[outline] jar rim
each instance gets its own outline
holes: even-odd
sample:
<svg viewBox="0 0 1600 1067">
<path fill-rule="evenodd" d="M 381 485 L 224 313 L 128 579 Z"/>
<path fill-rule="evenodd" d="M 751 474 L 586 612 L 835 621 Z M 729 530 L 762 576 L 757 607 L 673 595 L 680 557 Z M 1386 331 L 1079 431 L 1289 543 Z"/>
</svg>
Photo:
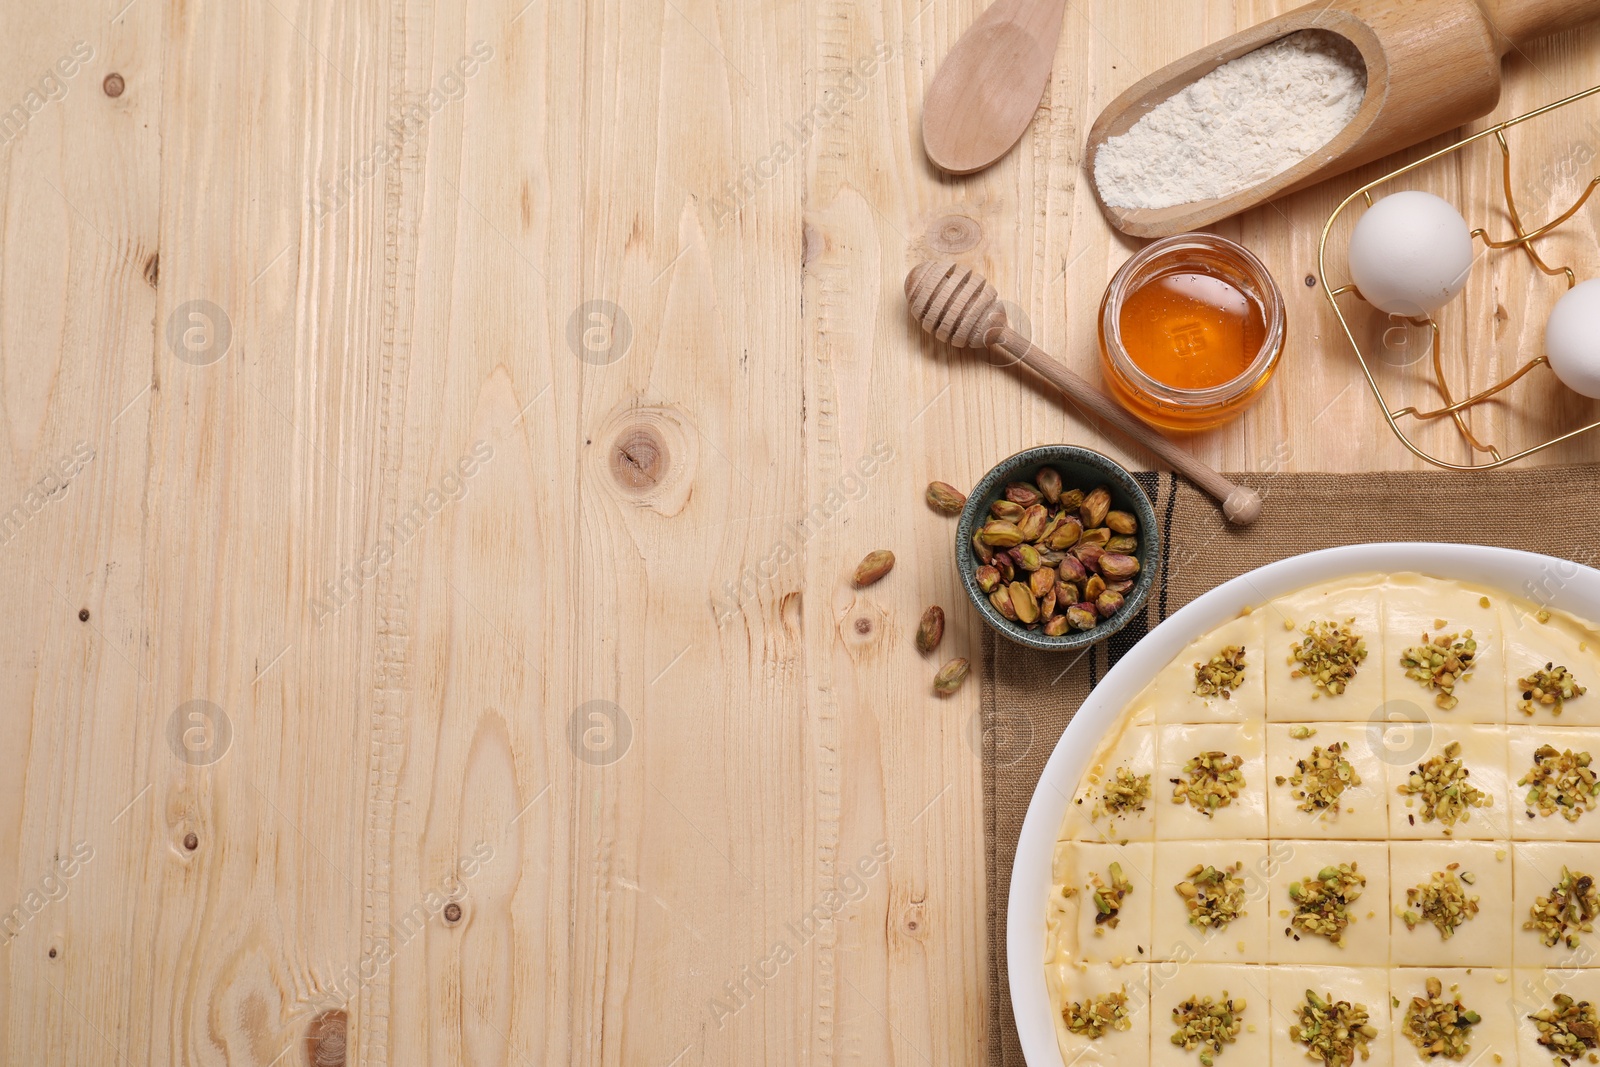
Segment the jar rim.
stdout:
<svg viewBox="0 0 1600 1067">
<path fill-rule="evenodd" d="M 1249 249 L 1218 235 L 1196 231 L 1160 239 L 1139 250 L 1122 265 L 1109 283 L 1102 303 L 1100 328 L 1105 352 L 1118 373 L 1130 380 L 1130 384 L 1154 399 L 1176 406 L 1191 407 L 1224 404 L 1251 391 L 1271 372 L 1281 355 L 1287 325 L 1281 291 L 1264 264 Z M 1124 345 L 1120 329 L 1120 316 L 1124 300 L 1134 287 L 1134 283 L 1162 260 L 1193 249 L 1224 254 L 1250 282 L 1246 296 L 1259 300 L 1267 329 L 1255 357 L 1241 373 L 1225 382 L 1199 389 L 1177 387 L 1154 378 L 1134 361 Z"/>
</svg>

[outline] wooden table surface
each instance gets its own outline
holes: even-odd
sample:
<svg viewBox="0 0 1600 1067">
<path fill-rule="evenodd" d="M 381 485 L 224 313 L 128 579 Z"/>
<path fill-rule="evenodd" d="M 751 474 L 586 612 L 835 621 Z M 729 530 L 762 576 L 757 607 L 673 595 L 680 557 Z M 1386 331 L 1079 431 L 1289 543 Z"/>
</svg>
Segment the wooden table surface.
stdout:
<svg viewBox="0 0 1600 1067">
<path fill-rule="evenodd" d="M 900 278 L 921 257 L 952 254 L 989 272 L 1033 338 L 1094 376 L 1094 314 L 1106 279 L 1135 246 L 1104 225 L 1079 166 L 1084 133 L 1101 107 L 1144 72 L 1289 5 L 1239 0 L 1071 0 L 1048 96 L 1020 146 L 989 172 L 954 181 L 930 170 L 917 138 L 921 94 L 981 0 L 360 3 L 8 2 L 0 100 L 0 391 L 5 488 L 0 752 L 0 1017 L 7 1063 L 948 1064 L 978 1062 L 987 1039 L 977 684 L 942 702 L 928 689 L 938 657 L 978 655 L 981 625 L 961 600 L 949 550 L 953 524 L 921 502 L 930 477 L 966 486 L 1018 447 L 1065 439 L 1148 460 L 1082 425 L 1016 373 L 925 342 L 904 314 Z M 1192 441 L 1194 452 L 1223 468 L 1351 470 L 1418 466 L 1383 427 L 1313 274 L 1322 222 L 1348 191 L 1393 167 L 1392 159 L 1218 226 L 1262 256 L 1287 293 L 1292 336 L 1277 380 L 1243 421 Z M 1477 386 L 1537 351 L 1543 318 L 1508 258 L 1474 273 L 1447 356 Z M 1500 119 L 1600 81 L 1600 34 L 1555 37 L 1509 58 Z M 1574 110 L 1519 142 L 1526 177 L 1566 204 L 1594 171 L 1600 127 Z M 1591 411 L 1544 381 L 1480 423 L 1510 436 Z M 1463 204 L 1490 202 L 1499 174 L 1489 156 L 1422 181 Z M 910 637 L 927 603 L 950 611 L 940 656 L 920 657 Z M 863 553 L 895 550 L 895 573 L 864 592 L 847 581 Z M 1585 438 L 1540 459 L 1595 459 L 1600 438 Z M 1595 213 L 1586 208 L 1568 228 L 1592 251 Z"/>
</svg>

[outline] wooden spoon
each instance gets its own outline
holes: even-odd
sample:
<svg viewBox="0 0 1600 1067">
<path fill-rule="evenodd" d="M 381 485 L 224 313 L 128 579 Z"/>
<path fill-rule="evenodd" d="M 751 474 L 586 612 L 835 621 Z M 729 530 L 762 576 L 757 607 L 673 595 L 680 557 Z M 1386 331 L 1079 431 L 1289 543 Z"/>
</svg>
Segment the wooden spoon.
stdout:
<svg viewBox="0 0 1600 1067">
<path fill-rule="evenodd" d="M 993 286 L 978 273 L 948 261 L 928 261 L 915 266 L 905 278 L 905 292 L 911 312 L 925 330 L 939 340 L 960 347 L 986 347 L 1024 364 L 1057 388 L 1067 400 L 1083 414 L 1111 424 L 1126 437 L 1148 449 L 1221 503 L 1224 516 L 1234 525 L 1250 525 L 1260 516 L 1262 501 L 1254 490 L 1231 482 L 1148 425 L 1135 418 L 1113 400 L 1006 325 L 1005 313 Z"/>
<path fill-rule="evenodd" d="M 1015 145 L 1036 112 L 1047 87 L 1065 9 L 1065 0 L 995 0 L 960 38 L 942 63 L 925 98 L 922 125 L 925 151 L 933 164 L 953 174 L 969 174 L 991 165 Z"/>
<path fill-rule="evenodd" d="M 1137 82 L 1103 110 L 1090 130 L 1086 165 L 1092 176 L 1099 150 L 1108 138 L 1123 134 L 1154 107 L 1224 63 L 1298 30 L 1321 29 L 1346 37 L 1361 53 L 1368 71 L 1364 101 L 1350 123 L 1324 147 L 1287 170 L 1234 195 L 1156 209 L 1100 206 L 1108 221 L 1120 231 L 1135 237 L 1162 237 L 1197 229 L 1462 125 L 1494 110 L 1501 91 L 1501 56 L 1520 44 L 1600 17 L 1600 0 L 1333 0 L 1315 1 L 1198 50 Z"/>
</svg>

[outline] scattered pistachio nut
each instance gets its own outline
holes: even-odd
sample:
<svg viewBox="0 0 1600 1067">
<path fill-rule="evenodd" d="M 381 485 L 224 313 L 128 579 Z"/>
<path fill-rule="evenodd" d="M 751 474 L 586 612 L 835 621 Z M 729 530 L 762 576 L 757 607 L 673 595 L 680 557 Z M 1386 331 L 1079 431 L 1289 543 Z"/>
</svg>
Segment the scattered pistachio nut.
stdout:
<svg viewBox="0 0 1600 1067">
<path fill-rule="evenodd" d="M 1059 505 L 1063 486 L 1063 481 L 1058 471 L 1050 467 L 1044 467 L 1039 470 L 1035 477 L 1035 482 L 1047 503 L 1053 506 Z"/>
<path fill-rule="evenodd" d="M 1275 780 L 1279 786 L 1286 784 L 1292 786 L 1291 795 L 1300 811 L 1312 813 L 1328 810 L 1336 813 L 1340 810 L 1339 799 L 1346 788 L 1360 785 L 1362 780 L 1344 753 L 1342 742 L 1333 742 L 1326 747 L 1314 746 L 1309 756 L 1296 761 L 1296 772 L 1286 777 L 1281 775 Z"/>
<path fill-rule="evenodd" d="M 1043 493 L 1034 485 L 1023 482 L 1011 482 L 1005 487 L 1004 494 L 1006 499 L 1024 508 L 1030 508 L 1041 503 L 1044 498 Z"/>
<path fill-rule="evenodd" d="M 1023 517 L 1025 509 L 1020 505 L 1006 499 L 1000 499 L 991 504 L 990 511 L 995 519 L 1015 523 L 1019 522 Z"/>
<path fill-rule="evenodd" d="M 869 553 L 856 567 L 853 576 L 854 584 L 858 587 L 864 587 L 879 581 L 892 570 L 895 560 L 894 553 L 884 548 Z"/>
<path fill-rule="evenodd" d="M 945 625 L 945 614 L 943 608 L 934 604 L 925 611 L 920 621 L 915 639 L 916 646 L 922 653 L 930 653 L 936 649 L 943 637 Z"/>
<path fill-rule="evenodd" d="M 1094 819 L 1104 815 L 1114 818 L 1132 813 L 1144 811 L 1151 794 L 1151 774 L 1135 774 L 1129 767 L 1117 767 L 1106 779 L 1103 791 L 1093 813 Z"/>
<path fill-rule="evenodd" d="M 1454 1060 L 1463 1059 L 1470 1050 L 1470 1030 L 1482 1020 L 1478 1012 L 1465 1008 L 1453 987 L 1447 999 L 1440 978 L 1429 976 L 1425 981 L 1425 993 L 1421 996 L 1413 996 L 1407 1008 L 1402 1028 L 1405 1035 L 1425 1058 L 1443 1057 Z"/>
<path fill-rule="evenodd" d="M 1124 596 L 1120 593 L 1107 589 L 1098 595 L 1094 602 L 1096 612 L 1101 619 L 1108 619 L 1121 610 L 1125 602 Z"/>
<path fill-rule="evenodd" d="M 1600 911 L 1600 893 L 1592 876 L 1563 867 L 1559 883 L 1551 887 L 1549 895 L 1539 896 L 1530 908 L 1530 917 L 1522 927 L 1538 933 L 1543 944 L 1553 948 L 1559 943 L 1570 949 L 1576 949 L 1581 942 L 1580 934 L 1592 932 L 1594 920 Z"/>
<path fill-rule="evenodd" d="M 1174 886 L 1175 891 L 1182 897 L 1189 912 L 1187 923 L 1201 929 L 1222 929 L 1235 919 L 1245 914 L 1246 893 L 1243 879 L 1238 875 L 1243 864 L 1236 862 L 1224 868 L 1208 865 L 1196 865 L 1189 871 L 1184 880 Z"/>
<path fill-rule="evenodd" d="M 1451 741 L 1441 752 L 1418 764 L 1396 791 L 1404 796 L 1421 798 L 1422 803 L 1421 816 L 1424 822 L 1439 821 L 1448 835 L 1454 823 L 1467 821 L 1471 807 L 1492 807 L 1493 797 L 1469 782 L 1470 770 L 1463 765 L 1460 742 Z"/>
<path fill-rule="evenodd" d="M 938 480 L 929 482 L 924 498 L 932 508 L 943 513 L 952 515 L 959 514 L 963 509 L 966 502 L 966 496 L 950 484 Z"/>
<path fill-rule="evenodd" d="M 1132 535 L 1137 531 L 1138 527 L 1136 516 L 1128 512 L 1117 510 L 1109 510 L 1105 518 L 1105 524 L 1114 534 L 1125 535 Z"/>
<path fill-rule="evenodd" d="M 1218 751 L 1204 751 L 1189 759 L 1183 766 L 1183 777 L 1171 779 L 1174 786 L 1172 799 L 1174 803 L 1188 802 L 1191 806 L 1211 817 L 1217 809 L 1228 806 L 1241 792 L 1245 784 L 1242 771 L 1243 757 Z"/>
<path fill-rule="evenodd" d="M 1224 1045 L 1234 1043 L 1241 1029 L 1246 1002 L 1243 998 L 1233 999 L 1225 989 L 1219 999 L 1214 1000 L 1210 995 L 1190 996 L 1171 1011 L 1175 1030 L 1171 1037 L 1171 1043 L 1189 1051 L 1198 1050 L 1201 1067 L 1214 1067 L 1214 1056 L 1222 1051 Z"/>
<path fill-rule="evenodd" d="M 1316 728 L 1308 724 L 1302 724 L 1291 725 L 1288 732 L 1291 739 L 1298 740 L 1304 740 L 1313 737 L 1317 732 Z"/>
<path fill-rule="evenodd" d="M 940 668 L 934 679 L 934 691 L 942 696 L 948 696 L 957 692 L 965 682 L 970 672 L 970 665 L 967 659 L 958 657 L 949 661 Z"/>
<path fill-rule="evenodd" d="M 1352 630 L 1354 619 L 1341 623 L 1326 620 L 1307 624 L 1302 630 L 1303 637 L 1292 649 L 1289 660 L 1292 677 L 1307 677 L 1319 691 L 1313 696 L 1342 694 L 1368 654 L 1364 639 Z"/>
<path fill-rule="evenodd" d="M 1369 1057 L 1369 1042 L 1376 1038 L 1378 1030 L 1371 1024 L 1366 1006 L 1336 999 L 1331 992 L 1320 996 L 1310 988 L 1305 993 L 1305 1003 L 1296 1009 L 1288 1031 L 1290 1039 L 1305 1046 L 1308 1059 L 1319 1061 L 1328 1067 L 1350 1067 L 1358 1053 L 1363 1060 Z"/>
<path fill-rule="evenodd" d="M 1460 702 L 1454 691 L 1457 684 L 1468 676 L 1474 669 L 1478 646 L 1470 628 L 1460 633 L 1441 634 L 1431 638 L 1423 632 L 1421 644 L 1406 648 L 1399 659 L 1406 675 L 1427 689 L 1435 690 L 1435 705 L 1444 710 L 1451 710 Z M 1436 620 L 1438 626 L 1446 625 L 1445 620 Z"/>
<path fill-rule="evenodd" d="M 1336 945 L 1343 945 L 1345 931 L 1353 920 L 1349 907 L 1361 896 L 1367 878 L 1359 872 L 1357 863 L 1324 866 L 1314 877 L 1291 882 L 1287 890 L 1294 910 L 1286 934 L 1293 935 L 1297 932 L 1323 936 Z"/>
<path fill-rule="evenodd" d="M 1475 916 L 1479 909 L 1479 897 L 1463 888 L 1473 882 L 1469 871 L 1458 876 L 1454 869 L 1433 872 L 1428 882 L 1406 889 L 1406 906 L 1399 914 L 1409 930 L 1425 922 L 1431 922 L 1439 931 L 1441 940 L 1449 940 L 1457 929 Z"/>
<path fill-rule="evenodd" d="M 1534 765 L 1516 784 L 1530 786 L 1524 802 L 1531 818 L 1535 813 L 1547 817 L 1558 812 L 1569 822 L 1575 822 L 1583 814 L 1600 804 L 1600 781 L 1591 767 L 1592 757 L 1588 751 L 1558 750 L 1547 743 L 1533 752 Z"/>
<path fill-rule="evenodd" d="M 1223 648 L 1206 663 L 1194 663 L 1195 677 L 1194 693 L 1202 697 L 1219 696 L 1224 699 L 1230 699 L 1232 691 L 1243 684 L 1246 667 L 1244 647 L 1237 645 L 1228 645 Z"/>
<path fill-rule="evenodd" d="M 1124 875 L 1120 863 L 1114 861 L 1109 865 L 1106 879 L 1102 880 L 1098 873 L 1090 872 L 1088 883 L 1085 887 L 1096 910 L 1094 921 L 1097 933 L 1101 932 L 1101 927 L 1113 929 L 1117 927 L 1123 899 L 1133 891 L 1132 883 Z"/>
<path fill-rule="evenodd" d="M 1021 544 L 1023 539 L 1020 529 L 1015 522 L 999 519 L 995 519 L 985 524 L 980 532 L 984 542 L 992 548 L 1008 548 Z"/>
<path fill-rule="evenodd" d="M 1553 995 L 1552 1006 L 1531 1014 L 1527 1017 L 1535 1023 L 1538 1044 L 1551 1050 L 1553 1057 L 1565 1067 L 1595 1050 L 1600 1041 L 1600 1020 L 1592 1003 L 1586 1000 L 1577 1000 L 1563 992 Z"/>
<path fill-rule="evenodd" d="M 992 593 L 998 588 L 1000 581 L 1000 573 L 996 568 L 990 565 L 986 565 L 976 568 L 975 577 L 980 589 L 986 594 Z"/>
<path fill-rule="evenodd" d="M 1092 1039 L 1101 1037 L 1109 1030 L 1128 1031 L 1132 1026 L 1125 985 L 1121 991 L 1093 996 L 1083 1001 L 1071 1002 L 1063 1005 L 1063 1017 L 1067 1029 L 1074 1034 Z"/>
<path fill-rule="evenodd" d="M 1539 707 L 1548 708 L 1553 716 L 1561 716 L 1565 701 L 1584 695 L 1586 687 L 1579 684 L 1570 670 L 1564 666 L 1557 666 L 1552 662 L 1547 662 L 1544 667 L 1516 681 L 1522 691 L 1519 709 L 1524 715 L 1532 716 Z"/>
</svg>

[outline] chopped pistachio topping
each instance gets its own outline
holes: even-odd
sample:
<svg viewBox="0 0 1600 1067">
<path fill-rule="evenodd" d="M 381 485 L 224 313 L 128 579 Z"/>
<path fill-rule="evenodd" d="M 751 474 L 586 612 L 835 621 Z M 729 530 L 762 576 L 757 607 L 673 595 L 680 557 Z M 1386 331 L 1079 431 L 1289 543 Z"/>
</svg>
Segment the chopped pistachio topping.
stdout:
<svg viewBox="0 0 1600 1067">
<path fill-rule="evenodd" d="M 1587 688 L 1579 684 L 1570 669 L 1548 662 L 1544 667 L 1516 681 L 1522 691 L 1519 709 L 1524 715 L 1532 716 L 1539 707 L 1549 708 L 1553 717 L 1561 715 L 1565 701 L 1583 695 Z"/>
<path fill-rule="evenodd" d="M 1204 697 L 1219 696 L 1229 700 L 1232 691 L 1242 685 L 1245 673 L 1245 651 L 1242 646 L 1230 645 L 1225 647 L 1207 662 L 1194 664 L 1195 676 L 1194 694 Z"/>
<path fill-rule="evenodd" d="M 1530 818 L 1535 812 L 1547 817 L 1559 811 L 1569 822 L 1576 821 L 1584 812 L 1600 805 L 1600 783 L 1591 767 L 1591 755 L 1587 751 L 1575 753 L 1570 749 L 1559 751 L 1548 743 L 1535 751 L 1533 766 L 1516 784 L 1530 786 L 1525 801 Z"/>
<path fill-rule="evenodd" d="M 1297 1009 L 1288 1030 L 1290 1039 L 1305 1046 L 1307 1058 L 1322 1062 L 1329 1067 L 1349 1067 L 1358 1052 L 1364 1061 L 1369 1057 L 1368 1042 L 1377 1036 L 1377 1030 L 1369 1021 L 1368 1011 L 1364 1005 L 1334 999 L 1331 992 L 1323 997 L 1308 988 L 1305 992 L 1305 1004 Z"/>
<path fill-rule="evenodd" d="M 1492 807 L 1493 797 L 1468 782 L 1469 772 L 1460 759 L 1460 742 L 1450 742 L 1440 753 L 1419 764 L 1397 791 L 1403 795 L 1420 797 L 1423 804 L 1422 817 L 1425 822 L 1438 820 L 1447 829 L 1457 822 L 1467 822 L 1470 807 Z"/>
<path fill-rule="evenodd" d="M 1478 647 L 1470 628 L 1460 633 L 1439 634 L 1431 639 L 1427 633 L 1422 634 L 1422 644 L 1405 649 L 1399 660 L 1407 675 L 1425 688 L 1436 690 L 1435 704 L 1443 710 L 1453 709 L 1460 701 L 1454 694 L 1455 686 L 1473 670 Z M 1444 620 L 1435 620 L 1438 625 L 1444 625 Z"/>
<path fill-rule="evenodd" d="M 1367 879 L 1358 870 L 1358 863 L 1325 866 L 1313 878 L 1291 882 L 1288 890 L 1294 909 L 1290 925 L 1284 932 L 1295 937 L 1300 932 L 1327 937 L 1335 945 L 1343 945 L 1344 932 L 1353 919 L 1349 908 L 1361 895 Z"/>
<path fill-rule="evenodd" d="M 1552 617 L 1551 612 L 1547 609 L 1540 608 L 1535 615 L 1538 622 L 1542 624 L 1548 623 Z"/>
<path fill-rule="evenodd" d="M 1219 1053 L 1225 1044 L 1234 1043 L 1241 1028 L 1241 1020 L 1247 1004 L 1243 998 L 1232 999 L 1225 989 L 1217 1001 L 1208 995 L 1197 997 L 1191 996 L 1173 1009 L 1172 1016 L 1175 1029 L 1170 1042 L 1187 1050 L 1199 1049 L 1199 1059 L 1203 1067 L 1213 1067 L 1215 1053 Z"/>
<path fill-rule="evenodd" d="M 1592 932 L 1594 920 L 1600 911 L 1600 893 L 1592 876 L 1579 872 L 1573 872 L 1563 865 L 1560 881 L 1551 888 L 1549 895 L 1537 897 L 1530 909 L 1530 917 L 1522 928 L 1538 932 L 1544 946 L 1552 947 L 1561 942 L 1570 949 L 1577 948 L 1581 940 L 1578 934 Z"/>
<path fill-rule="evenodd" d="M 1475 879 L 1469 872 L 1456 873 L 1457 864 L 1451 864 L 1447 870 L 1433 872 L 1429 881 L 1406 890 L 1406 907 L 1399 914 L 1410 930 L 1424 922 L 1430 922 L 1438 928 L 1442 940 L 1449 940 L 1457 929 L 1479 912 L 1479 896 L 1468 892 L 1462 884 L 1471 885 Z"/>
<path fill-rule="evenodd" d="M 1307 724 L 1294 724 L 1289 729 L 1289 735 L 1291 739 L 1300 740 L 1308 739 L 1314 736 L 1317 732 L 1316 728 Z"/>
<path fill-rule="evenodd" d="M 1553 996 L 1553 1006 L 1529 1015 L 1538 1032 L 1537 1043 L 1551 1049 L 1555 1059 L 1564 1065 L 1568 1065 L 1596 1048 L 1600 1022 L 1593 1005 L 1588 1001 L 1578 1001 L 1566 994 L 1558 993 Z"/>
<path fill-rule="evenodd" d="M 1292 667 L 1291 677 L 1308 677 L 1320 692 L 1316 694 L 1338 695 L 1343 692 L 1368 654 L 1364 639 L 1353 632 L 1351 619 L 1343 624 L 1327 621 L 1309 623 L 1302 629 L 1303 637 L 1299 643 L 1293 646 L 1289 662 Z"/>
<path fill-rule="evenodd" d="M 1068 1030 L 1075 1034 L 1093 1039 L 1101 1037 L 1109 1029 L 1124 1031 L 1132 1029 L 1125 986 L 1120 991 L 1093 996 L 1081 1002 L 1071 1002 L 1063 1006 L 1063 1017 Z"/>
<path fill-rule="evenodd" d="M 1184 881 L 1177 883 L 1174 888 L 1182 896 L 1189 911 L 1188 923 L 1198 928 L 1223 928 L 1234 919 L 1246 914 L 1244 907 L 1246 896 L 1244 881 L 1238 876 L 1243 864 L 1236 862 L 1222 869 L 1209 865 L 1197 865 L 1190 870 Z"/>
<path fill-rule="evenodd" d="M 1217 809 L 1228 805 L 1241 791 L 1245 783 L 1242 771 L 1243 757 L 1218 751 L 1207 751 L 1198 754 L 1186 762 L 1183 768 L 1184 777 L 1171 779 L 1174 785 L 1173 803 L 1186 802 L 1210 817 Z"/>
<path fill-rule="evenodd" d="M 1106 882 L 1096 873 L 1090 872 L 1087 888 L 1091 891 L 1091 898 L 1096 910 L 1095 923 L 1099 934 L 1101 926 L 1115 929 L 1119 922 L 1119 914 L 1123 898 L 1132 892 L 1132 883 L 1125 877 L 1119 862 L 1111 862 L 1108 869 Z"/>
<path fill-rule="evenodd" d="M 1346 788 L 1360 785 L 1362 780 L 1344 754 L 1344 745 L 1339 742 L 1333 742 L 1325 748 L 1316 745 L 1309 756 L 1296 761 L 1296 772 L 1288 776 L 1276 776 L 1276 784 L 1293 786 L 1291 794 L 1299 809 L 1306 812 L 1317 812 L 1329 809 L 1339 811 L 1339 798 Z"/>
<path fill-rule="evenodd" d="M 1104 790 L 1094 812 L 1095 817 L 1102 815 L 1118 817 L 1143 810 L 1151 795 L 1151 774 L 1136 775 L 1128 767 L 1118 767 L 1106 781 Z"/>
<path fill-rule="evenodd" d="M 1425 995 L 1412 997 L 1405 1016 L 1403 1027 L 1404 1033 L 1426 1059 L 1441 1056 L 1455 1060 L 1463 1059 L 1471 1047 L 1469 1040 L 1471 1027 L 1482 1021 L 1478 1013 L 1464 1007 L 1453 986 L 1447 1000 L 1440 979 L 1430 976 L 1425 982 Z"/>
</svg>

